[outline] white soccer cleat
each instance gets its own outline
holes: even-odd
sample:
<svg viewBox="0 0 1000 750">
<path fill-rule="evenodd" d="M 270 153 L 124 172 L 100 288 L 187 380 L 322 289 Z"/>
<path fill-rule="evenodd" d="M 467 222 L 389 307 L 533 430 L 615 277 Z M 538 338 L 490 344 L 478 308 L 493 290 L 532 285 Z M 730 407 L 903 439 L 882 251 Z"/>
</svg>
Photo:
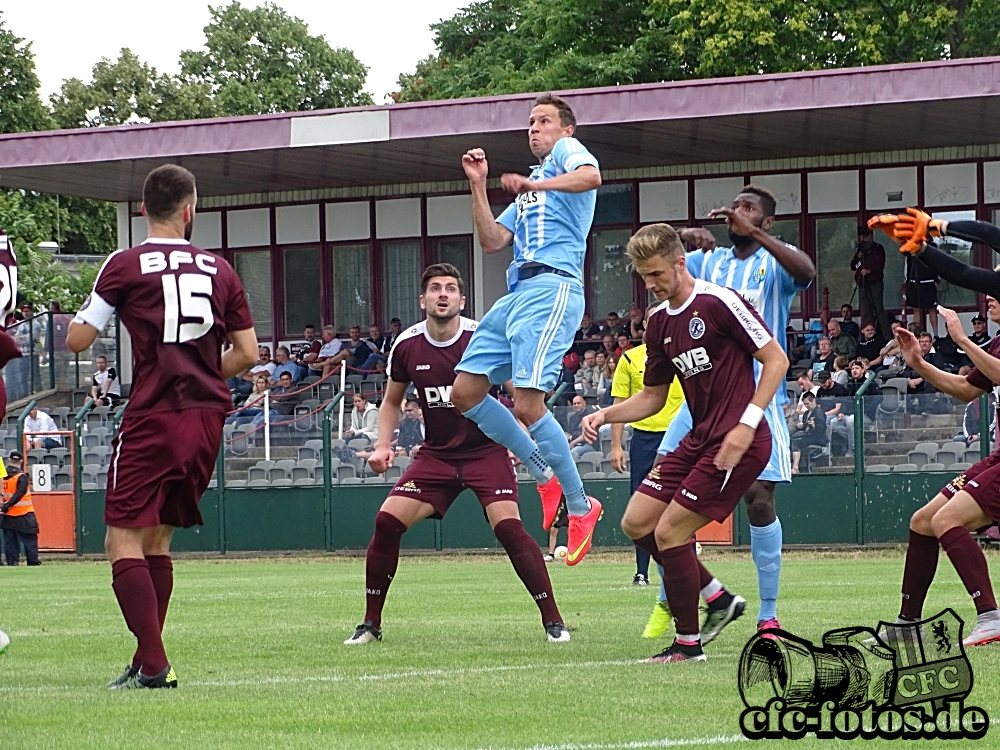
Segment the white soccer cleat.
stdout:
<svg viewBox="0 0 1000 750">
<path fill-rule="evenodd" d="M 967 647 L 976 646 L 980 646 L 1000 641 L 1000 618 L 978 621 L 971 633 L 967 637 L 963 639 L 963 646 Z"/>
<path fill-rule="evenodd" d="M 0 630 L 0 655 L 2 655 L 7 649 L 10 643 L 10 639 L 4 631 Z"/>
<path fill-rule="evenodd" d="M 563 623 L 551 622 L 545 625 L 548 642 L 555 643 L 569 642 L 571 639 L 570 633 Z"/>
<path fill-rule="evenodd" d="M 382 641 L 382 632 L 380 628 L 375 628 L 372 623 L 366 621 L 357 627 L 353 636 L 344 641 L 344 645 L 360 645 L 375 641 Z"/>
</svg>

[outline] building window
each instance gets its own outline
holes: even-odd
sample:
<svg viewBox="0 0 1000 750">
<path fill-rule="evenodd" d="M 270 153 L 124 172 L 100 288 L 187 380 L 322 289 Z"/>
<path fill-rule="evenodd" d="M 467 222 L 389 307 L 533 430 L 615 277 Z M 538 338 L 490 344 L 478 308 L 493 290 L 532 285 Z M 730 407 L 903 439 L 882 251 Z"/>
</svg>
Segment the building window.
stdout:
<svg viewBox="0 0 1000 750">
<path fill-rule="evenodd" d="M 419 302 L 421 273 L 422 275 L 420 244 L 417 240 L 405 242 L 386 242 L 382 244 L 385 299 L 385 321 L 398 317 L 405 328 L 423 319 L 423 315 Z"/>
<path fill-rule="evenodd" d="M 634 303 L 633 286 L 634 282 L 628 259 L 625 254 L 625 248 L 632 234 L 630 229 L 613 229 L 592 232 L 593 252 L 591 259 L 591 291 L 590 306 L 594 316 L 599 319 L 604 317 L 612 310 L 625 317 Z"/>
<path fill-rule="evenodd" d="M 941 278 L 938 285 L 938 304 L 953 308 L 975 306 L 976 302 L 975 292 L 950 283 Z M 963 263 L 972 266 L 976 265 L 972 248 L 972 243 L 953 237 L 943 237 L 938 240 L 938 248 L 954 257 Z M 932 213 L 933 218 L 951 221 L 976 220 L 976 210 L 950 211 Z"/>
<path fill-rule="evenodd" d="M 270 250 L 236 252 L 233 256 L 233 266 L 243 285 L 254 322 L 257 336 L 261 339 L 270 339 L 273 334 Z"/>
<path fill-rule="evenodd" d="M 829 291 L 829 303 L 831 310 L 838 310 L 841 305 L 850 302 L 854 291 L 854 271 L 850 268 L 857 242 L 857 216 L 850 217 L 824 218 L 816 219 L 816 255 L 817 277 L 815 284 L 818 291 L 818 304 L 822 307 L 822 291 L 825 286 Z M 884 300 L 887 307 L 891 306 L 890 284 L 886 279 Z M 889 254 L 887 251 L 887 272 Z M 896 291 L 897 301 L 900 294 Z M 859 302 L 855 298 L 855 306 Z"/>
<path fill-rule="evenodd" d="M 472 302 L 473 295 L 472 293 L 473 287 L 470 246 L 470 241 L 468 237 L 452 237 L 454 238 L 434 239 L 433 244 L 433 261 L 439 263 L 448 263 L 454 265 L 460 272 L 465 286 L 466 306 L 463 314 L 471 316 L 473 307 Z"/>
<path fill-rule="evenodd" d="M 769 232 L 773 236 L 794 247 L 801 249 L 800 234 L 800 220 L 796 218 L 794 219 L 778 220 L 774 222 Z M 800 313 L 802 308 L 801 292 L 793 298 L 790 313 Z"/>
<path fill-rule="evenodd" d="M 286 335 L 298 334 L 308 324 L 318 325 L 320 313 L 320 299 L 319 250 L 315 248 L 300 248 L 283 250 L 284 290 L 284 331 Z"/>
<path fill-rule="evenodd" d="M 339 332 L 348 331 L 352 325 L 364 326 L 374 322 L 370 304 L 370 292 L 371 288 L 370 271 L 369 244 L 333 246 L 332 254 L 334 309 L 334 324 Z"/>
<path fill-rule="evenodd" d="M 607 224 L 633 224 L 633 185 L 629 183 L 602 185 L 598 190 L 593 225 Z"/>
</svg>

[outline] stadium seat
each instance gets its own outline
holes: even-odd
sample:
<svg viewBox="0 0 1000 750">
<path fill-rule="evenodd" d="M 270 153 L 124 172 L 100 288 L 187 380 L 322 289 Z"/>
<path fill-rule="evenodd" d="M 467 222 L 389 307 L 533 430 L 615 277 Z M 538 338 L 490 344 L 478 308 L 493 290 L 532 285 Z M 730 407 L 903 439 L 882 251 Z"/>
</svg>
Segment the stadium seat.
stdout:
<svg viewBox="0 0 1000 750">
<path fill-rule="evenodd" d="M 941 472 L 945 471 L 945 465 L 941 463 L 927 463 L 920 467 L 920 472 Z"/>
<path fill-rule="evenodd" d="M 282 479 L 290 479 L 290 471 L 288 472 L 281 468 L 275 467 L 271 468 L 269 472 L 268 477 L 272 484 L 277 480 Z"/>
<path fill-rule="evenodd" d="M 317 483 L 313 478 L 309 477 L 301 477 L 293 480 L 293 486 L 313 486 Z"/>
<path fill-rule="evenodd" d="M 247 487 L 255 488 L 270 487 L 270 482 L 266 479 L 256 479 L 247 481 Z"/>
<path fill-rule="evenodd" d="M 247 486 L 247 480 L 226 480 L 226 488 L 243 488 Z"/>
<path fill-rule="evenodd" d="M 585 480 L 605 479 L 605 472 L 595 471 L 584 473 L 581 478 Z"/>
<path fill-rule="evenodd" d="M 585 461 L 589 461 L 599 468 L 604 459 L 604 454 L 596 451 L 592 451 L 590 452 L 586 452 L 582 454 L 581 459 Z"/>
<path fill-rule="evenodd" d="M 314 478 L 314 471 L 304 467 L 298 465 L 292 469 L 290 477 L 295 484 L 301 479 L 308 479 L 311 483 Z"/>
<path fill-rule="evenodd" d="M 106 461 L 111 454 L 112 448 L 108 446 L 99 445 L 91 450 L 101 457 L 102 462 L 106 462 Z"/>
<path fill-rule="evenodd" d="M 364 477 L 363 484 L 385 484 L 386 482 L 385 478 L 380 475 L 375 475 L 373 476 Z"/>
<path fill-rule="evenodd" d="M 339 438 L 331 438 L 331 449 L 334 449 L 346 447 L 346 440 Z M 317 449 L 321 454 L 323 447 L 323 440 L 311 440 L 306 442 L 306 446 L 310 446 L 314 444 L 319 444 Z"/>
<path fill-rule="evenodd" d="M 358 485 L 363 484 L 363 480 L 359 477 L 350 476 L 339 480 L 339 484 L 344 485 Z"/>
<path fill-rule="evenodd" d="M 912 450 L 907 453 L 907 462 L 910 464 L 916 465 L 918 468 L 931 461 L 933 455 L 937 455 L 935 450 L 934 454 L 929 454 L 925 451 L 921 450 Z"/>
<path fill-rule="evenodd" d="M 335 476 L 338 481 L 342 483 L 344 479 L 356 477 L 356 472 L 353 464 L 343 464 L 335 468 L 336 472 Z"/>
<path fill-rule="evenodd" d="M 394 481 L 399 478 L 402 474 L 402 469 L 398 465 L 394 465 L 389 467 L 383 475 L 387 482 Z"/>
<path fill-rule="evenodd" d="M 939 449 L 939 445 L 934 442 L 921 442 L 916 444 L 914 451 L 922 451 L 931 456 L 935 455 Z"/>
<path fill-rule="evenodd" d="M 272 478 L 270 482 L 270 487 L 288 487 L 293 486 L 293 481 L 289 478 L 283 478 Z"/>
<path fill-rule="evenodd" d="M 232 436 L 228 445 L 230 452 L 235 455 L 245 455 L 248 451 L 253 437 L 247 436 L 254 428 L 250 425 L 242 425 L 235 428 Z"/>
<path fill-rule="evenodd" d="M 605 478 L 610 479 L 623 479 L 627 480 L 630 479 L 630 472 L 621 472 L 613 471 L 606 474 Z"/>
<path fill-rule="evenodd" d="M 958 462 L 964 454 L 964 450 L 957 453 L 952 450 L 941 449 L 936 454 L 934 461 L 945 466 Z"/>
<path fill-rule="evenodd" d="M 969 448 L 964 451 L 962 459 L 962 462 L 972 464 L 981 460 L 978 444 L 975 449 Z"/>
<path fill-rule="evenodd" d="M 941 446 L 941 450 L 950 450 L 955 452 L 960 455 L 966 450 L 966 446 L 964 442 L 955 440 L 957 441 L 950 441 L 945 443 Z"/>
<path fill-rule="evenodd" d="M 91 432 L 83 433 L 82 439 L 84 448 L 91 448 L 100 446 L 101 442 L 99 436 Z"/>
<path fill-rule="evenodd" d="M 29 467 L 37 463 L 44 463 L 44 459 L 47 454 L 46 449 L 42 448 L 30 449 L 28 452 L 28 456 L 27 463 Z"/>
<path fill-rule="evenodd" d="M 899 464 L 892 467 L 892 473 L 910 473 L 917 472 L 920 468 L 916 465 L 911 463 L 906 463 L 902 464 Z"/>
<path fill-rule="evenodd" d="M 408 456 L 398 456 L 394 458 L 394 466 L 398 467 L 404 472 L 411 464 L 413 459 Z"/>
<path fill-rule="evenodd" d="M 948 471 L 957 472 L 962 472 L 972 467 L 972 463 L 964 462 L 957 462 L 948 466 Z"/>
<path fill-rule="evenodd" d="M 291 473 L 291 471 L 297 463 L 297 461 L 293 459 L 283 459 L 275 461 L 273 468 L 280 469 L 284 471 L 286 475 Z"/>
<path fill-rule="evenodd" d="M 72 429 L 72 424 L 70 416 L 72 410 L 68 407 L 58 407 L 51 410 L 49 413 L 60 429 Z"/>
<path fill-rule="evenodd" d="M 82 491 L 95 491 L 99 490 L 97 482 L 82 482 Z"/>
<path fill-rule="evenodd" d="M 865 468 L 866 473 L 889 473 L 891 470 L 891 466 L 884 464 L 873 464 Z"/>
<path fill-rule="evenodd" d="M 302 446 L 297 449 L 297 457 L 299 461 L 306 460 L 317 460 L 322 454 L 322 452 L 317 453 L 312 447 Z"/>
<path fill-rule="evenodd" d="M 518 481 L 530 481 L 533 479 L 530 473 L 526 467 L 523 464 L 516 467 L 516 477 Z"/>
<path fill-rule="evenodd" d="M 4 439 L 3 444 L 4 448 L 7 452 L 14 450 L 20 450 L 20 445 L 16 433 L 14 434 L 8 434 Z"/>
<path fill-rule="evenodd" d="M 97 477 L 98 488 L 102 490 L 106 490 L 108 482 L 108 473 L 106 468 L 102 468 L 98 474 Z"/>
<path fill-rule="evenodd" d="M 581 475 L 585 473 L 600 470 L 601 462 L 595 463 L 591 460 L 580 457 L 574 457 L 577 470 Z"/>
<path fill-rule="evenodd" d="M 370 446 L 370 442 L 367 437 L 361 437 L 357 438 L 352 438 L 347 444 L 348 447 L 356 451 L 361 450 L 367 450 Z"/>
<path fill-rule="evenodd" d="M 112 436 L 110 427 L 97 427 L 88 430 L 89 433 L 97 436 L 99 441 L 99 445 L 109 445 Z"/>
<path fill-rule="evenodd" d="M 605 459 L 601 464 L 598 470 L 608 475 L 617 471 L 614 467 L 612 463 L 609 459 Z M 626 467 L 629 465 L 626 459 Z"/>
<path fill-rule="evenodd" d="M 63 447 L 49 449 L 49 456 L 56 456 L 59 460 L 59 465 L 64 466 L 69 463 L 70 449 Z"/>
<path fill-rule="evenodd" d="M 47 451 L 42 457 L 42 462 L 51 466 L 58 467 L 61 465 L 60 458 L 59 456 L 52 453 L 52 451 Z"/>
<path fill-rule="evenodd" d="M 268 482 L 268 469 L 256 466 L 248 468 L 247 479 L 249 486 L 255 486 L 251 483 L 258 481 Z"/>
<path fill-rule="evenodd" d="M 213 478 L 209 482 L 207 488 L 210 489 L 217 489 L 218 485 L 218 484 L 217 480 Z"/>
<path fill-rule="evenodd" d="M 261 459 L 257 461 L 254 465 L 255 468 L 259 468 L 268 471 L 275 466 L 276 462 L 272 460 Z"/>
</svg>

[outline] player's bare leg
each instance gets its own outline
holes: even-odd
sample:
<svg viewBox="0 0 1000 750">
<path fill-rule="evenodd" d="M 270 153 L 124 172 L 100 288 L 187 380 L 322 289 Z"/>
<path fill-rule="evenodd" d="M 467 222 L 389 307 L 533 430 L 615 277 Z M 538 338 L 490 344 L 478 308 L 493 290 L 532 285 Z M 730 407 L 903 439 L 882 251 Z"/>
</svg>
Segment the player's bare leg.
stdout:
<svg viewBox="0 0 1000 750">
<path fill-rule="evenodd" d="M 500 501 L 492 503 L 486 507 L 487 518 L 497 538 L 505 549 L 515 571 L 538 607 L 549 642 L 568 642 L 571 636 L 556 605 L 547 569 L 538 545 L 522 526 L 517 503 L 512 501 Z"/>
<path fill-rule="evenodd" d="M 461 371 L 456 377 L 452 392 L 452 402 L 464 415 L 476 423 L 488 437 L 507 448 L 524 464 L 538 484 L 543 506 L 543 528 L 549 529 L 557 514 L 560 499 L 565 495 L 570 519 L 567 564 L 574 565 L 584 558 L 592 543 L 593 529 L 601 514 L 600 503 L 585 495 L 581 479 L 569 449 L 565 434 L 545 405 L 544 392 L 531 388 L 516 388 L 514 415 L 488 393 L 492 385 L 487 376 Z M 523 432 L 518 421 L 527 426 L 530 436 Z"/>
<path fill-rule="evenodd" d="M 109 526 L 106 535 L 106 550 L 112 567 L 113 581 L 112 586 L 127 624 L 137 639 L 140 669 L 109 684 L 112 689 L 124 689 L 154 687 L 177 687 L 177 682 L 166 656 L 161 637 L 162 623 L 159 613 L 160 608 L 150 562 L 145 558 L 147 535 L 151 551 L 169 553 L 169 543 L 172 527 L 125 528 Z M 164 617 L 166 612 L 166 601 L 163 608 Z M 132 666 L 125 671 L 132 672 Z"/>
<path fill-rule="evenodd" d="M 390 495 L 384 502 L 375 518 L 375 530 L 366 554 L 366 612 L 362 624 L 357 627 L 353 636 L 345 641 L 344 645 L 361 645 L 382 638 L 381 623 L 382 612 L 389 587 L 398 567 L 400 543 L 403 534 L 416 523 L 433 515 L 434 507 L 409 497 Z"/>
</svg>

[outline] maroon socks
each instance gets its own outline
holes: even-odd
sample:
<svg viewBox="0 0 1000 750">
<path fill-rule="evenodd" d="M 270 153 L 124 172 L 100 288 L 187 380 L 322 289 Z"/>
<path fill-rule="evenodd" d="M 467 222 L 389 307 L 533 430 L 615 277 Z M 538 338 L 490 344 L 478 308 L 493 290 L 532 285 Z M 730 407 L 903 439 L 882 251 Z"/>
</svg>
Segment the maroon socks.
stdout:
<svg viewBox="0 0 1000 750">
<path fill-rule="evenodd" d="M 939 542 L 936 537 L 923 535 L 911 529 L 905 559 L 902 589 L 902 602 L 899 617 L 914 620 L 921 619 L 923 606 L 927 592 L 935 576 L 939 555 Z"/>
<path fill-rule="evenodd" d="M 698 607 L 700 591 L 700 577 L 699 564 L 693 546 L 686 543 L 680 546 L 659 551 L 659 555 L 664 571 L 664 584 L 671 612 L 675 619 L 675 624 L 678 641 L 683 637 L 692 637 L 692 642 L 699 640 L 700 627 L 698 620 Z"/>
<path fill-rule="evenodd" d="M 127 625 L 138 641 L 138 650 L 142 657 L 143 674 L 156 676 L 169 666 L 160 635 L 161 625 L 158 615 L 158 601 L 150 571 L 150 566 L 146 559 L 124 558 L 112 564 L 113 581 L 112 586 Z"/>
<path fill-rule="evenodd" d="M 172 560 L 169 555 L 151 555 L 146 557 L 157 601 L 157 611 L 161 634 L 161 638 L 173 586 L 173 571 Z M 133 668 L 138 669 L 142 664 L 141 651 L 137 648 L 132 663 Z"/>
<path fill-rule="evenodd" d="M 494 533 L 506 551 L 515 571 L 534 600 L 540 611 L 543 625 L 553 622 L 564 623 L 555 602 L 547 569 L 538 545 L 526 531 L 519 519 L 509 518 L 498 523 L 494 529 Z"/>
<path fill-rule="evenodd" d="M 375 628 L 381 628 L 381 616 L 389 586 L 397 570 L 401 538 L 408 528 L 391 514 L 381 511 L 375 517 L 375 531 L 368 547 L 366 558 L 366 599 L 367 605 L 364 621 L 372 623 Z"/>
<path fill-rule="evenodd" d="M 661 564 L 660 553 L 655 540 L 655 534 L 652 532 L 638 539 L 633 540 L 636 546 L 649 552 L 651 557 L 656 563 Z"/>
<path fill-rule="evenodd" d="M 989 576 L 988 566 L 984 553 L 967 529 L 961 527 L 951 529 L 942 535 L 939 540 L 971 597 L 978 613 L 998 609 Z"/>
</svg>

